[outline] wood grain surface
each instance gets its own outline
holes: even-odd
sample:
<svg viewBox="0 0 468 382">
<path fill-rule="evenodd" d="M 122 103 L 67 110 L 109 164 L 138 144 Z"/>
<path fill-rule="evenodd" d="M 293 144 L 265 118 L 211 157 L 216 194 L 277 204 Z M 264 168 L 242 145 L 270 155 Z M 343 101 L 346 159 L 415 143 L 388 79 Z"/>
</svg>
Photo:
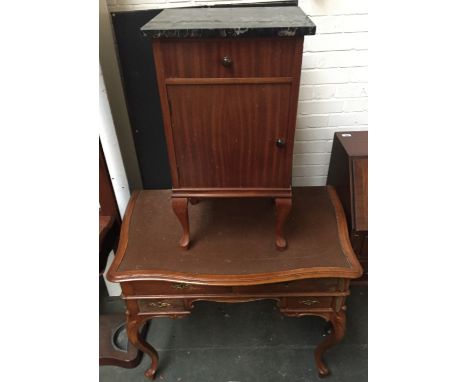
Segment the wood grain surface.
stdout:
<svg viewBox="0 0 468 382">
<path fill-rule="evenodd" d="M 310 278 L 337 277 L 357 278 L 363 273 L 350 244 L 345 217 L 340 203 L 333 188 L 317 187 L 293 188 L 293 207 L 285 227 L 289 242 L 288 251 L 277 252 L 269 234 L 274 226 L 274 204 L 268 199 L 245 199 L 203 200 L 195 206 L 190 205 L 192 236 L 191 250 L 187 252 L 174 245 L 180 233 L 179 224 L 170 207 L 171 191 L 150 190 L 133 194 L 124 220 L 118 252 L 108 274 L 109 280 L 116 282 L 135 280 L 159 280 L 207 285 L 234 286 L 263 284 Z"/>
<path fill-rule="evenodd" d="M 367 282 L 368 258 L 368 150 L 368 131 L 354 131 L 350 132 L 335 132 L 327 181 L 327 185 L 331 185 L 335 187 L 338 196 L 343 206 L 348 223 L 349 233 L 353 248 L 361 264 L 364 268 L 364 275 L 359 281 Z"/>
<path fill-rule="evenodd" d="M 155 40 L 154 44 L 160 44 L 162 63 L 165 68 L 166 78 L 177 77 L 189 78 L 196 77 L 238 78 L 243 77 L 284 77 L 291 76 L 294 70 L 294 62 L 295 42 L 299 37 L 286 37 L 282 38 L 272 37 L 263 38 L 226 38 L 192 39 L 173 39 Z M 223 57 L 228 57 L 231 61 L 230 66 L 223 66 Z"/>
<path fill-rule="evenodd" d="M 353 225 L 355 230 L 360 231 L 368 231 L 368 161 L 367 157 L 362 159 L 352 159 L 352 172 L 353 174 L 352 179 L 353 185 L 352 189 L 353 193 Z"/>
<path fill-rule="evenodd" d="M 172 127 L 180 187 L 248 187 L 291 187 L 291 167 L 286 167 L 286 157 L 289 150 L 276 145 L 276 139 L 286 140 L 288 136 L 288 126 L 289 102 L 291 84 L 231 84 L 168 86 L 168 96 L 172 113 Z M 293 145 L 293 142 L 286 141 L 286 145 Z"/>
</svg>

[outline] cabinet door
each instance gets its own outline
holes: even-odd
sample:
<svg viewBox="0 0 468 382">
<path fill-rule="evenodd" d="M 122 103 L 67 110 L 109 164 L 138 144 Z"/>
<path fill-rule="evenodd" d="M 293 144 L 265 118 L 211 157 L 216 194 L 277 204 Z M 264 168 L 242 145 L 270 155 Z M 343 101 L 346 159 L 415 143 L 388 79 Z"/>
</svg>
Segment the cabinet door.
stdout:
<svg viewBox="0 0 468 382">
<path fill-rule="evenodd" d="M 167 85 L 167 91 L 171 113 L 171 125 L 180 187 L 199 187 L 203 188 L 220 187 L 232 188 L 243 187 L 291 187 L 291 159 L 293 144 L 293 134 L 289 134 L 288 123 L 291 87 L 291 83 L 218 83 L 216 84 L 187 84 Z M 279 147 L 276 142 L 279 138 L 285 141 L 284 147 Z"/>
</svg>

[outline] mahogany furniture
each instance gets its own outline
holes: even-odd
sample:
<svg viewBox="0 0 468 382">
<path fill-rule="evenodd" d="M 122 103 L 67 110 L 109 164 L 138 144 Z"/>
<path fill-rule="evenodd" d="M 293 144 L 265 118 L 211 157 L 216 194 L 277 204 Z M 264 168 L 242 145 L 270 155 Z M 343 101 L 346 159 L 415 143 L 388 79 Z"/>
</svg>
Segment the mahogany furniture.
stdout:
<svg viewBox="0 0 468 382">
<path fill-rule="evenodd" d="M 315 360 L 320 377 L 330 373 L 322 358 L 325 351 L 344 337 L 346 324 L 345 303 L 349 290 L 350 280 L 361 276 L 362 270 L 349 241 L 346 220 L 340 201 L 333 187 L 304 187 L 292 189 L 295 202 L 285 229 L 291 239 L 288 252 L 278 252 L 267 236 L 273 214 L 270 201 L 265 199 L 255 200 L 244 198 L 222 200 L 216 199 L 205 200 L 191 207 L 193 242 L 190 254 L 172 244 L 177 236 L 178 222 L 168 203 L 172 197 L 171 190 L 150 190 L 133 193 L 125 214 L 118 251 L 107 276 L 110 281 L 120 282 L 127 308 L 127 327 L 129 338 L 136 347 L 151 356 L 151 364 L 144 375 L 154 379 L 158 364 L 158 352 L 139 335 L 138 330 L 142 324 L 155 317 L 183 317 L 191 313 L 200 300 L 234 303 L 265 299 L 275 300 L 281 312 L 290 316 L 316 315 L 332 323 L 332 331 L 315 350 Z"/>
<path fill-rule="evenodd" d="M 351 242 L 354 250 L 360 262 L 364 269 L 364 274 L 360 281 L 367 281 L 368 269 L 368 131 L 354 131 L 352 132 L 343 132 L 335 133 L 327 182 L 328 185 L 333 185 L 335 188 L 344 208 L 347 220 Z"/>
<path fill-rule="evenodd" d="M 179 245 L 187 250 L 190 240 L 188 201 L 195 203 L 201 198 L 262 197 L 274 198 L 276 207 L 275 242 L 280 251 L 288 246 L 282 229 L 291 208 L 291 182 L 293 146 L 302 57 L 303 35 L 315 34 L 315 26 L 299 7 L 283 7 L 254 7 L 166 9 L 141 28 L 144 34 L 151 37 L 172 178 L 172 207 L 184 230 Z"/>
<path fill-rule="evenodd" d="M 121 225 L 121 220 L 107 165 L 100 141 L 99 144 L 99 249 L 99 272 L 100 276 L 104 272 L 108 256 L 111 250 L 117 251 L 119 236 Z M 113 312 L 111 313 L 102 311 L 100 306 L 99 327 L 100 336 L 99 340 L 99 365 L 110 365 L 128 368 L 136 367 L 140 362 L 142 353 L 130 343 L 127 340 L 127 347 L 121 350 L 117 345 L 116 336 L 124 329 L 125 321 L 125 314 Z M 146 328 L 144 326 L 142 336 Z"/>
</svg>

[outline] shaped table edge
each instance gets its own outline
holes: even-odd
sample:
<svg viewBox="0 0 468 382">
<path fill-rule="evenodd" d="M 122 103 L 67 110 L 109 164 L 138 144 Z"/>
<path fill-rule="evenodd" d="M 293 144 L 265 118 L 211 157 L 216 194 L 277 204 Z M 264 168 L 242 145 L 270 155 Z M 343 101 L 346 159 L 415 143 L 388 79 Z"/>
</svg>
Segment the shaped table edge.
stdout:
<svg viewBox="0 0 468 382">
<path fill-rule="evenodd" d="M 274 283 L 313 278 L 334 278 L 357 279 L 362 275 L 363 270 L 354 252 L 349 238 L 347 224 L 344 210 L 334 187 L 326 186 L 327 192 L 334 208 L 341 249 L 346 257 L 349 267 L 324 267 L 304 268 L 275 272 L 243 275 L 231 274 L 227 275 L 201 274 L 194 274 L 170 271 L 145 270 L 141 269 L 133 271 L 119 271 L 118 269 L 124 257 L 128 243 L 128 237 L 133 211 L 141 191 L 133 192 L 126 210 L 121 228 L 120 239 L 117 252 L 106 276 L 109 281 L 119 283 L 123 282 L 152 280 L 157 281 L 180 282 L 192 284 L 219 286 L 243 286 Z"/>
</svg>

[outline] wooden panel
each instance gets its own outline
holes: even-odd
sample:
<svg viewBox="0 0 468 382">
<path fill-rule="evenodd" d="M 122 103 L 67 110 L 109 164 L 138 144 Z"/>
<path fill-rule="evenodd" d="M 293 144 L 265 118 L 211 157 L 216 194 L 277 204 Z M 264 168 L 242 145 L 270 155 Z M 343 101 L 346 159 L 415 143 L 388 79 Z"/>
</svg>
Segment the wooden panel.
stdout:
<svg viewBox="0 0 468 382">
<path fill-rule="evenodd" d="M 367 155 L 368 131 L 358 131 L 356 132 L 345 132 L 335 133 L 333 144 L 329 170 L 327 184 L 335 186 L 344 209 L 346 213 L 352 246 L 364 270 L 365 275 L 358 281 L 367 281 L 367 241 L 368 219 L 368 160 Z"/>
<path fill-rule="evenodd" d="M 327 185 L 331 185 L 335 187 L 346 214 L 347 222 L 351 230 L 354 223 L 350 216 L 352 215 L 351 208 L 352 203 L 351 201 L 349 157 L 337 137 L 337 133 L 335 133 L 332 149 L 328 174 L 327 179 Z"/>
<path fill-rule="evenodd" d="M 368 160 L 366 159 L 352 159 L 353 176 L 352 180 L 353 182 L 353 196 L 354 202 L 353 206 L 354 220 L 354 224 L 355 230 L 362 231 L 368 230 Z"/>
<path fill-rule="evenodd" d="M 363 245 L 361 249 L 361 253 L 358 255 L 361 257 L 367 259 L 368 255 L 368 236 L 366 232 L 363 242 Z"/>
<path fill-rule="evenodd" d="M 353 131 L 351 132 L 337 132 L 335 135 L 336 140 L 338 140 L 346 152 L 349 157 L 368 157 L 368 131 Z"/>
<path fill-rule="evenodd" d="M 367 281 L 368 277 L 368 259 L 366 258 L 364 259 L 360 259 L 360 262 L 362 266 L 363 270 L 363 274 L 361 278 L 356 280 L 357 281 Z"/>
<path fill-rule="evenodd" d="M 179 39 L 175 40 L 169 39 L 160 41 L 163 65 L 166 77 L 219 77 L 223 78 L 240 77 L 271 77 L 292 76 L 294 72 L 295 43 L 300 37 L 285 37 L 283 38 L 236 38 L 214 39 Z M 228 57 L 232 62 L 230 66 L 223 66 L 223 57 Z"/>
<path fill-rule="evenodd" d="M 194 284 L 180 283 L 175 283 L 160 281 L 139 281 L 131 283 L 133 290 L 132 294 L 137 296 L 174 295 L 213 294 L 228 293 L 232 292 L 232 288 L 228 286 L 207 286 Z"/>
<path fill-rule="evenodd" d="M 339 283 L 339 279 L 327 278 L 317 279 L 301 280 L 289 282 L 278 283 L 258 285 L 238 287 L 234 287 L 234 292 L 239 294 L 260 293 L 277 293 L 281 294 L 296 293 L 314 292 L 331 293 L 340 291 Z"/>
<path fill-rule="evenodd" d="M 359 256 L 362 250 L 363 243 L 365 235 L 365 233 L 363 232 L 358 232 L 355 231 L 351 232 L 350 237 L 351 244 L 356 255 Z"/>
<path fill-rule="evenodd" d="M 335 133 L 332 150 L 328 175 L 327 184 L 335 186 L 346 213 L 350 231 L 367 231 L 367 131 L 358 131 L 356 132 L 345 132 Z"/>
<path fill-rule="evenodd" d="M 151 297 L 172 296 L 186 297 L 195 296 L 223 296 L 228 297 L 232 295 L 253 296 L 269 295 L 273 294 L 294 295 L 300 295 L 308 293 L 342 295 L 346 294 L 344 284 L 337 278 L 321 278 L 269 284 L 264 284 L 248 286 L 217 286 L 167 282 L 161 281 L 137 281 L 131 283 L 132 287 L 131 298 Z"/>
<path fill-rule="evenodd" d="M 291 169 L 288 159 L 293 147 L 293 134 L 288 133 L 288 121 L 292 83 L 231 84 L 216 84 L 168 85 L 167 89 L 172 119 L 172 128 L 179 183 L 179 187 L 291 187 Z M 279 148 L 275 143 L 278 138 L 285 140 L 285 147 Z"/>
</svg>

